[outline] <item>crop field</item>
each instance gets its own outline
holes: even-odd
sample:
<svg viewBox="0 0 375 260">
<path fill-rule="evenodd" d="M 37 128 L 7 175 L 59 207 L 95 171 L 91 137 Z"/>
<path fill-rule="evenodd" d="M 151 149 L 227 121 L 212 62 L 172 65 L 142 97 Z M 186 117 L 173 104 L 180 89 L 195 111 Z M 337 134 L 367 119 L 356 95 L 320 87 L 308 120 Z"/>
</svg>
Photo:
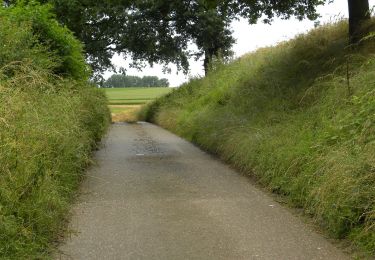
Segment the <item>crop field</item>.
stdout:
<svg viewBox="0 0 375 260">
<path fill-rule="evenodd" d="M 114 122 L 125 121 L 136 121 L 136 112 L 142 105 L 152 101 L 157 98 L 162 96 L 168 93 L 173 89 L 170 88 L 160 87 L 158 88 L 110 88 L 104 89 L 109 101 L 109 106 L 111 110 L 112 114 L 112 119 Z"/>
<path fill-rule="evenodd" d="M 105 89 L 105 92 L 109 100 L 110 105 L 139 105 L 144 104 L 170 92 L 172 88 L 111 88 L 109 89 Z"/>
</svg>

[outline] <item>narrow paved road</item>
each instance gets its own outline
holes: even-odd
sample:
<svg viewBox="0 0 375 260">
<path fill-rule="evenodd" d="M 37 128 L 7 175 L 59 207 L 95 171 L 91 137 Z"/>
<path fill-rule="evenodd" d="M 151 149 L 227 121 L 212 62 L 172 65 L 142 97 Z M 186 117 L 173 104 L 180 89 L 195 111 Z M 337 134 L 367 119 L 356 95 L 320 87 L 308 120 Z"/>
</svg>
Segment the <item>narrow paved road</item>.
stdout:
<svg viewBox="0 0 375 260">
<path fill-rule="evenodd" d="M 87 178 L 82 187 L 82 194 L 73 212 L 72 227 L 75 231 L 60 248 L 62 253 L 57 259 L 153 259 L 170 260 L 187 259 L 273 259 L 277 260 L 306 259 L 347 259 L 347 257 L 321 236 L 315 233 L 298 218 L 278 204 L 268 195 L 252 185 L 249 180 L 191 144 L 156 126 L 145 123 L 136 124 L 118 124 L 113 126 L 103 148 L 97 154 L 98 165 L 89 170 Z"/>
</svg>

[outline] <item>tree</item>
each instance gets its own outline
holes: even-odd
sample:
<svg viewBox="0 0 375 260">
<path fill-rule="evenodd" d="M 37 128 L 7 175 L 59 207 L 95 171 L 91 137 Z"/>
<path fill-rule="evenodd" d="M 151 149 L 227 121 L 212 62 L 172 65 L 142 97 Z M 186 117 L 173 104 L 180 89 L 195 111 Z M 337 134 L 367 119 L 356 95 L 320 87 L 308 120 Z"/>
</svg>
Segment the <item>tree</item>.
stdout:
<svg viewBox="0 0 375 260">
<path fill-rule="evenodd" d="M 140 9 L 136 6 L 144 6 L 143 1 L 119 0 L 105 0 L 101 1 L 91 0 L 84 0 L 80 1 L 72 0 L 7 0 L 3 2 L 7 6 L 14 4 L 24 4 L 28 2 L 36 1 L 45 4 L 51 4 L 58 21 L 73 31 L 76 37 L 84 43 L 87 61 L 98 75 L 108 69 L 114 69 L 111 59 L 115 53 L 124 55 L 133 58 L 134 62 L 133 66 L 141 68 L 144 62 L 155 63 L 174 63 L 181 69 L 187 71 L 188 67 L 188 62 L 186 53 L 187 45 L 183 35 L 177 36 L 172 34 L 161 21 L 154 23 L 150 20 L 141 19 L 137 20 L 136 10 Z"/>
<path fill-rule="evenodd" d="M 100 72 L 111 67 L 111 57 L 116 53 L 132 57 L 134 61 L 134 66 L 139 67 L 146 61 L 152 64 L 157 62 L 166 64 L 173 63 L 186 72 L 189 66 L 188 59 L 193 56 L 197 59 L 204 57 L 204 67 L 208 72 L 208 65 L 214 56 L 220 55 L 224 58 L 229 57 L 234 40 L 230 28 L 230 22 L 238 16 L 246 17 L 252 24 L 264 15 L 264 22 L 271 22 L 274 16 L 280 16 L 286 19 L 293 15 L 301 19 L 305 17 L 312 19 L 317 17 L 315 9 L 317 5 L 324 3 L 324 0 L 287 0 L 283 1 L 257 0 L 135 0 L 84 0 L 80 1 L 72 0 L 38 0 L 43 3 L 51 3 L 54 7 L 55 13 L 59 21 L 71 29 L 80 40 L 84 42 L 88 60 L 95 71 Z M 198 51 L 191 51 L 188 47 L 191 42 L 196 44 Z M 9 0 L 6 2 L 12 2 L 17 0 Z"/>
<path fill-rule="evenodd" d="M 230 28 L 230 23 L 234 17 L 235 13 L 231 11 L 229 6 L 223 6 L 215 4 L 211 4 L 206 1 L 199 0 L 197 1 L 165 1 L 161 0 L 155 1 L 142 1 L 142 5 L 136 5 L 131 15 L 131 20 L 136 20 L 135 28 L 140 27 L 140 21 L 146 21 L 146 23 L 159 24 L 155 34 L 158 35 L 161 31 L 172 44 L 178 40 L 176 46 L 185 48 L 181 50 L 183 60 L 182 64 L 188 65 L 186 61 L 190 57 L 194 57 L 197 59 L 204 57 L 204 66 L 206 73 L 208 70 L 208 65 L 212 58 L 220 53 L 224 57 L 229 57 L 231 54 L 231 48 L 234 42 Z M 197 51 L 188 51 L 187 47 L 190 42 L 194 43 L 197 47 Z"/>
<path fill-rule="evenodd" d="M 239 16 L 248 18 L 250 23 L 255 23 L 264 15 L 264 22 L 271 23 L 273 16 L 280 16 L 286 19 L 292 16 L 297 16 L 300 20 L 307 16 L 310 20 L 319 17 L 316 13 L 316 6 L 324 3 L 324 0 L 288 0 L 284 1 L 254 0 L 194 0 L 168 1 L 164 0 L 154 1 L 142 1 L 143 5 L 138 5 L 132 15 L 138 22 L 141 20 L 152 21 L 151 24 L 158 24 L 159 21 L 164 21 L 163 26 L 163 31 L 168 31 L 172 33 L 168 36 L 179 35 L 183 35 L 185 43 L 180 46 L 186 46 L 189 41 L 195 43 L 198 48 L 197 52 L 187 54 L 197 58 L 204 57 L 204 67 L 206 74 L 209 69 L 209 64 L 215 56 L 220 56 L 225 59 L 231 56 L 231 50 L 232 46 L 235 41 L 230 30 L 230 23 Z"/>
<path fill-rule="evenodd" d="M 260 18 L 259 14 L 263 13 L 272 18 L 273 13 L 279 14 L 282 13 L 286 14 L 287 19 L 291 15 L 295 15 L 299 18 L 301 18 L 305 15 L 310 19 L 316 19 L 316 12 L 315 10 L 316 6 L 324 4 L 328 0 L 319 0 L 295 1 L 291 0 L 285 1 L 271 1 L 271 3 L 267 0 L 255 1 L 258 3 L 254 5 L 254 1 L 248 0 L 239 0 L 237 1 L 239 12 L 247 13 L 247 14 L 251 23 Z M 354 44 L 359 42 L 367 33 L 363 26 L 370 17 L 369 0 L 348 0 L 349 16 L 349 33 L 350 43 Z M 248 11 L 255 6 L 258 6 L 258 11 Z M 218 0 L 211 0 L 216 1 Z"/>
<path fill-rule="evenodd" d="M 151 25 L 159 25 L 155 35 L 161 30 L 168 39 L 178 36 L 184 36 L 180 41 L 184 43 L 176 46 L 187 47 L 189 42 L 195 43 L 199 50 L 195 52 L 189 52 L 185 49 L 182 50 L 182 57 L 187 58 L 193 56 L 197 59 L 204 56 L 204 67 L 207 74 L 209 68 L 209 64 L 213 57 L 220 55 L 224 58 L 230 57 L 231 53 L 231 49 L 234 42 L 230 28 L 231 21 L 239 16 L 248 18 L 251 23 L 254 23 L 265 14 L 264 22 L 271 22 L 274 16 L 280 16 L 286 19 L 293 15 L 302 20 L 305 16 L 313 20 L 317 17 L 316 10 L 316 6 L 325 2 L 322 0 L 293 0 L 283 1 L 255 0 L 175 0 L 168 1 L 157 0 L 144 0 L 139 4 L 134 5 L 130 16 L 137 21 L 135 28 L 139 27 L 142 21 L 146 21 L 151 23 Z"/>
<path fill-rule="evenodd" d="M 363 26 L 366 21 L 370 19 L 370 15 L 369 2 L 368 0 L 348 0 L 349 14 L 349 32 L 350 42 L 351 44 L 355 44 L 359 42 L 366 34 L 367 33 L 364 29 Z"/>
<path fill-rule="evenodd" d="M 146 76 L 142 77 L 119 74 L 114 74 L 104 82 L 104 87 L 109 88 L 117 88 L 138 87 L 169 87 L 169 84 L 168 79 L 163 78 L 161 79 L 155 76 Z"/>
</svg>

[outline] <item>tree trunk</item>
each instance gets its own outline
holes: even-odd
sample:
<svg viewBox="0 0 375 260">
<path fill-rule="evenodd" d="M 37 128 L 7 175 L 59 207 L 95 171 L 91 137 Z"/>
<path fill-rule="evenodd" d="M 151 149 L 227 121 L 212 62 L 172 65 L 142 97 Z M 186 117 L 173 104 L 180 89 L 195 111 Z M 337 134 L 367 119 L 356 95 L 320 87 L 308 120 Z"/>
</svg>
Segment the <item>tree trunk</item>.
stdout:
<svg viewBox="0 0 375 260">
<path fill-rule="evenodd" d="M 216 56 L 217 57 L 219 51 L 217 49 L 212 48 L 205 50 L 204 66 L 205 74 L 206 77 L 211 68 L 211 62 L 212 62 L 214 57 Z"/>
<path fill-rule="evenodd" d="M 211 58 L 209 54 L 206 50 L 205 54 L 204 63 L 204 69 L 205 75 L 206 77 L 209 71 L 209 63 L 211 62 L 212 58 L 212 56 Z"/>
<path fill-rule="evenodd" d="M 359 42 L 365 35 L 366 37 L 366 33 L 363 29 L 362 26 L 366 20 L 370 19 L 369 1 L 367 0 L 348 0 L 349 14 L 349 32 L 350 42 L 351 44 L 355 44 Z"/>
</svg>

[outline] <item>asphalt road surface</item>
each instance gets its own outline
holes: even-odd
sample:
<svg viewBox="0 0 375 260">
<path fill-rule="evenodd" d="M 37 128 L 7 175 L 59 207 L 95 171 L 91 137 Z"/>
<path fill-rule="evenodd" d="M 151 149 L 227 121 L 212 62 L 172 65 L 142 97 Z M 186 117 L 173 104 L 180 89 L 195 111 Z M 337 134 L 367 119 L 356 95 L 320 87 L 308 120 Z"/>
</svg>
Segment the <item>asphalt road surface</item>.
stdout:
<svg viewBox="0 0 375 260">
<path fill-rule="evenodd" d="M 165 130 L 147 123 L 113 125 L 101 150 L 96 153 L 97 164 L 88 171 L 86 179 L 82 186 L 82 193 L 74 208 L 71 224 L 72 232 L 61 246 L 57 259 L 159 259 L 163 260 L 194 259 L 275 259 L 279 260 L 304 259 L 347 259 L 348 257 L 323 237 L 315 232 L 298 217 L 279 204 L 269 195 L 253 185 L 249 179 L 191 144 Z"/>
</svg>

